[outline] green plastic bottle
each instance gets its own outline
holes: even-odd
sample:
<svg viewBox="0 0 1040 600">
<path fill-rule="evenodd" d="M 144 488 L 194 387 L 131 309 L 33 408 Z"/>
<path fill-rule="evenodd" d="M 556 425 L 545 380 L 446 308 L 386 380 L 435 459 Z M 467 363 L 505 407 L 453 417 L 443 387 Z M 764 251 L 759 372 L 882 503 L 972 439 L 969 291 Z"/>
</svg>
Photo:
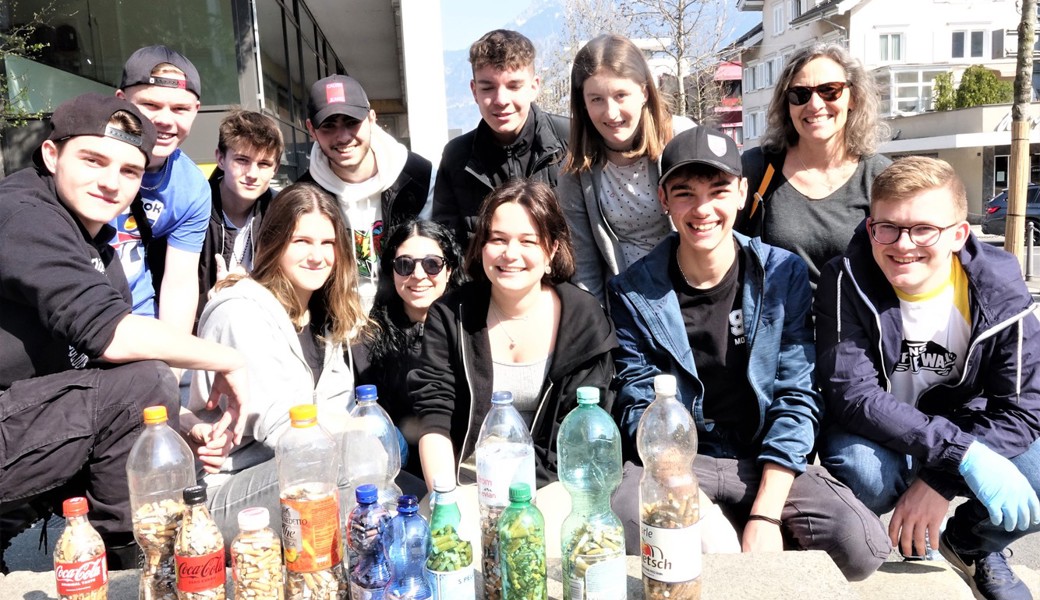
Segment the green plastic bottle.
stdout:
<svg viewBox="0 0 1040 600">
<path fill-rule="evenodd" d="M 502 513 L 499 523 L 499 555 L 501 567 L 503 600 L 547 600 L 547 580 L 544 518 L 538 508 L 531 504 L 531 489 L 527 483 L 514 483 L 509 488 L 510 505 Z"/>
<path fill-rule="evenodd" d="M 462 517 L 455 496 L 455 479 L 453 474 L 441 474 L 435 478 L 433 485 L 435 493 L 431 521 L 431 541 L 428 552 L 426 566 L 433 591 L 433 600 L 473 600 L 475 596 L 473 553 L 468 531 L 462 524 Z"/>
</svg>

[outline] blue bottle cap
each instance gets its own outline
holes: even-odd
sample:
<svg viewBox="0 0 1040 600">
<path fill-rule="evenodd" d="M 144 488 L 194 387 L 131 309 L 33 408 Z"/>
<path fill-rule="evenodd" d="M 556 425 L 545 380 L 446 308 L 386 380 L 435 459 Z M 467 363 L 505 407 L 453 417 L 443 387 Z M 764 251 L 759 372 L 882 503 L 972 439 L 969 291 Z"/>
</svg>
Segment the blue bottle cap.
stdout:
<svg viewBox="0 0 1040 600">
<path fill-rule="evenodd" d="M 598 404 L 600 400 L 600 392 L 598 388 L 590 386 L 584 386 L 578 388 L 576 392 L 577 398 L 578 405 Z"/>
<path fill-rule="evenodd" d="M 398 500 L 397 509 L 398 513 L 415 513 L 418 509 L 418 500 L 416 496 L 408 494 L 399 497 Z"/>
<path fill-rule="evenodd" d="M 373 484 L 364 484 L 357 487 L 355 493 L 357 502 L 360 504 L 370 504 L 376 502 L 378 498 L 378 488 Z"/>
<path fill-rule="evenodd" d="M 531 492 L 529 484 L 525 483 L 515 483 L 510 485 L 509 490 L 509 498 L 510 502 L 529 502 L 531 499 Z"/>
<path fill-rule="evenodd" d="M 513 396 L 512 392 L 508 391 L 494 391 L 492 397 L 492 404 L 511 404 L 513 401 Z"/>
<path fill-rule="evenodd" d="M 378 398 L 377 389 L 375 385 L 368 384 L 359 386 L 356 389 L 356 398 L 358 401 L 375 400 Z"/>
</svg>

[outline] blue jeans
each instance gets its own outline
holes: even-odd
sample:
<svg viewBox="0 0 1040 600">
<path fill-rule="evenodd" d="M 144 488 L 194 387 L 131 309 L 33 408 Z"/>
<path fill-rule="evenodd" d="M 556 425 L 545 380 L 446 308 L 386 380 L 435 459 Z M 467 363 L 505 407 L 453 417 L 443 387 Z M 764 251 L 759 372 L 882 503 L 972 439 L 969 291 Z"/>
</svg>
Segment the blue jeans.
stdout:
<svg viewBox="0 0 1040 600">
<path fill-rule="evenodd" d="M 819 438 L 819 453 L 821 464 L 837 478 L 854 491 L 857 497 L 869 508 L 879 515 L 890 511 L 915 478 L 921 463 L 914 458 L 889 449 L 864 437 L 856 435 L 836 426 L 831 426 Z M 968 491 L 968 501 L 958 507 L 946 526 L 949 530 L 952 524 L 957 532 L 957 549 L 966 553 L 982 553 L 999 552 L 1016 540 L 1040 530 L 1040 526 L 1034 526 L 1027 530 L 1007 532 L 1003 527 L 991 523 L 987 508 Z M 1040 494 L 1040 438 L 1024 452 L 1010 460 Z M 938 540 L 933 540 L 931 545 L 936 546 Z"/>
</svg>

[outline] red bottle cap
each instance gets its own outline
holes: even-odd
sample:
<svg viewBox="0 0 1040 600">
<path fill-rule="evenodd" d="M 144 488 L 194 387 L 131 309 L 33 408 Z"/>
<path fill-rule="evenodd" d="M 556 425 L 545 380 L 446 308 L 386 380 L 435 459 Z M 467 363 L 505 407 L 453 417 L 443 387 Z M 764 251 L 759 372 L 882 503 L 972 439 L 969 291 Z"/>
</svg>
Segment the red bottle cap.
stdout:
<svg viewBox="0 0 1040 600">
<path fill-rule="evenodd" d="M 81 516 L 88 513 L 88 505 L 86 497 L 75 497 L 65 500 L 63 503 L 63 515 L 66 517 Z"/>
</svg>

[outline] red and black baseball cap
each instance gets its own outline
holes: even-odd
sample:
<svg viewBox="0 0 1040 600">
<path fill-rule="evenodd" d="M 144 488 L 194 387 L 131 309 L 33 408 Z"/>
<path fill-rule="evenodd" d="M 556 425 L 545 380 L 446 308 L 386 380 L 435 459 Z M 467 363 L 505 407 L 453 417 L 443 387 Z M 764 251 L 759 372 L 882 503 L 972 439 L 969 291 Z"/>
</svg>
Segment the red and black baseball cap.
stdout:
<svg viewBox="0 0 1040 600">
<path fill-rule="evenodd" d="M 83 94 L 61 104 L 54 112 L 50 121 L 51 131 L 46 140 L 60 142 L 76 136 L 96 136 L 109 137 L 131 145 L 139 149 L 148 161 L 156 140 L 156 131 L 154 125 L 129 101 L 118 97 L 91 92 Z M 113 115 L 120 110 L 130 113 L 139 123 L 143 134 L 138 136 L 115 127 L 110 124 Z M 37 149 L 33 156 L 35 163 L 42 166 L 41 149 Z"/>
<path fill-rule="evenodd" d="M 317 127 L 328 117 L 341 114 L 361 121 L 369 116 L 370 104 L 366 94 L 360 83 L 354 78 L 343 75 L 333 75 L 316 81 L 311 87 L 308 103 L 308 115 L 312 126 Z"/>
<path fill-rule="evenodd" d="M 119 89 L 125 89 L 134 85 L 149 85 L 185 89 L 201 98 L 201 86 L 200 77 L 194 65 L 184 56 L 178 52 L 162 45 L 157 45 L 140 48 L 129 57 L 124 65 Z M 185 74 L 185 80 L 151 75 L 152 71 L 159 65 L 166 63 L 173 65 Z"/>
</svg>

